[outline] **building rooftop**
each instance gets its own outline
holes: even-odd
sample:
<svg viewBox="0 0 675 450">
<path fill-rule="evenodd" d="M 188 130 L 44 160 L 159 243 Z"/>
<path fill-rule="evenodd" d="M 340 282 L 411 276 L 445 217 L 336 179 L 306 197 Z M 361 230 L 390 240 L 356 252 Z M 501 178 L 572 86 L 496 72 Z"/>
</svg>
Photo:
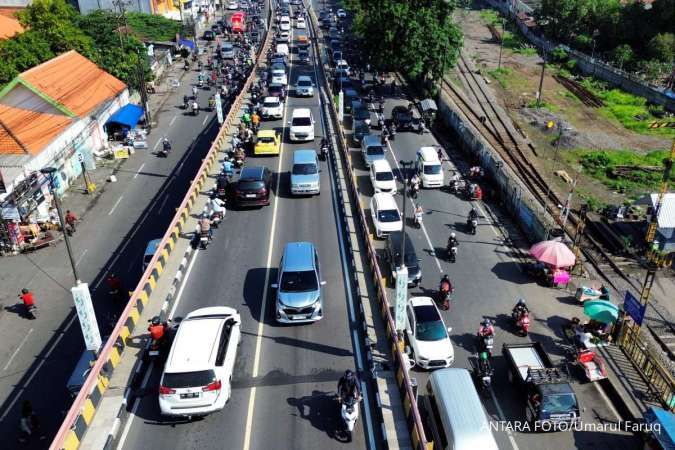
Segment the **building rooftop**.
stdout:
<svg viewBox="0 0 675 450">
<path fill-rule="evenodd" d="M 28 110 L 0 104 L 0 155 L 36 155 L 72 123 L 72 119 L 64 115 L 58 115 Z"/>
</svg>

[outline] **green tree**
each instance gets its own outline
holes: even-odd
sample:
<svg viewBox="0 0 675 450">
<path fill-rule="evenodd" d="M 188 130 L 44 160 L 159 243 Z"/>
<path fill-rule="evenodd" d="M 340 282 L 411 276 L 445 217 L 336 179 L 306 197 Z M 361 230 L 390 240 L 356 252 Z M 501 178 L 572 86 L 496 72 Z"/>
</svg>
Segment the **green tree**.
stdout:
<svg viewBox="0 0 675 450">
<path fill-rule="evenodd" d="M 50 47 L 49 43 L 44 39 L 42 35 L 31 29 L 24 32 L 10 39 L 6 40 L 0 42 L 0 58 L 4 63 L 0 65 L 0 85 L 3 85 L 10 81 L 20 73 L 45 61 L 55 56 Z"/>
<path fill-rule="evenodd" d="M 671 33 L 659 33 L 650 40 L 647 47 L 650 55 L 652 58 L 665 63 L 672 63 L 675 59 L 675 34 Z"/>
<path fill-rule="evenodd" d="M 622 69 L 625 64 L 630 63 L 633 58 L 633 51 L 631 47 L 625 43 L 614 48 L 611 53 L 611 57 L 614 62 Z"/>
</svg>

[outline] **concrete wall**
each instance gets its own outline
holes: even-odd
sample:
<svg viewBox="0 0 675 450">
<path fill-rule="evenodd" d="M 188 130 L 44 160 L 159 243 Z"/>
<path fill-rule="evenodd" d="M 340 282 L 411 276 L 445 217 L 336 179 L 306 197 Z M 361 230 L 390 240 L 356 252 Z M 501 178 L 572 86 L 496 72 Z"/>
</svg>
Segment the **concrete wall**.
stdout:
<svg viewBox="0 0 675 450">
<path fill-rule="evenodd" d="M 498 9 L 504 14 L 512 16 L 523 34 L 533 45 L 548 52 L 552 51 L 557 47 L 562 47 L 567 51 L 571 59 L 576 60 L 578 69 L 586 75 L 590 75 L 608 82 L 628 92 L 645 98 L 652 103 L 664 106 L 667 110 L 675 112 L 675 98 L 671 98 L 665 95 L 664 89 L 650 84 L 633 75 L 613 67 L 587 55 L 560 44 L 548 40 L 531 32 L 526 26 L 511 13 L 511 3 L 497 0 L 487 0 L 488 3 Z M 530 8 L 518 1 L 515 12 L 529 12 Z"/>
<path fill-rule="evenodd" d="M 86 14 L 92 11 L 100 9 L 115 10 L 119 11 L 119 8 L 116 8 L 112 0 L 78 0 L 79 7 L 81 14 Z M 149 0 L 130 0 L 128 4 L 126 4 L 126 11 L 142 12 L 151 14 L 152 12 Z"/>
<path fill-rule="evenodd" d="M 438 119 L 442 120 L 448 127 L 455 131 L 462 150 L 467 153 L 470 159 L 478 159 L 486 174 L 496 186 L 498 198 L 504 203 L 506 209 L 520 225 L 528 239 L 532 242 L 538 242 L 546 239 L 549 229 L 554 228 L 554 223 L 534 197 L 522 184 L 516 175 L 511 169 L 470 124 L 465 123 L 448 96 L 443 91 L 437 101 L 438 109 Z"/>
</svg>

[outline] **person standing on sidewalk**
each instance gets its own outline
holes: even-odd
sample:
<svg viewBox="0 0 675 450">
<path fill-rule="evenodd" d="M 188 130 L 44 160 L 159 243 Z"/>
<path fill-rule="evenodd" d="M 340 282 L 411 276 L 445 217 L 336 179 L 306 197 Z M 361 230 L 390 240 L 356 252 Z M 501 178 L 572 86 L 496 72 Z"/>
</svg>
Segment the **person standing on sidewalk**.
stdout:
<svg viewBox="0 0 675 450">
<path fill-rule="evenodd" d="M 69 210 L 66 211 L 65 220 L 66 224 L 70 229 L 69 231 L 72 235 L 72 233 L 76 232 L 76 225 L 77 219 L 75 215 Z"/>
</svg>

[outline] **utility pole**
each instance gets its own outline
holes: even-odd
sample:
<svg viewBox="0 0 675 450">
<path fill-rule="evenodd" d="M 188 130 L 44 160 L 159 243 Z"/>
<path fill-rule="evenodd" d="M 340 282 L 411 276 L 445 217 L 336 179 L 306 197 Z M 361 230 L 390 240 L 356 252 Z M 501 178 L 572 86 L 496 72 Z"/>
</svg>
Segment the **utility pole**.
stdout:
<svg viewBox="0 0 675 450">
<path fill-rule="evenodd" d="M 537 93 L 536 107 L 539 108 L 541 103 L 542 94 L 544 77 L 546 61 L 546 51 L 544 48 L 543 53 L 543 55 L 542 68 L 540 77 L 539 86 Z"/>
</svg>

